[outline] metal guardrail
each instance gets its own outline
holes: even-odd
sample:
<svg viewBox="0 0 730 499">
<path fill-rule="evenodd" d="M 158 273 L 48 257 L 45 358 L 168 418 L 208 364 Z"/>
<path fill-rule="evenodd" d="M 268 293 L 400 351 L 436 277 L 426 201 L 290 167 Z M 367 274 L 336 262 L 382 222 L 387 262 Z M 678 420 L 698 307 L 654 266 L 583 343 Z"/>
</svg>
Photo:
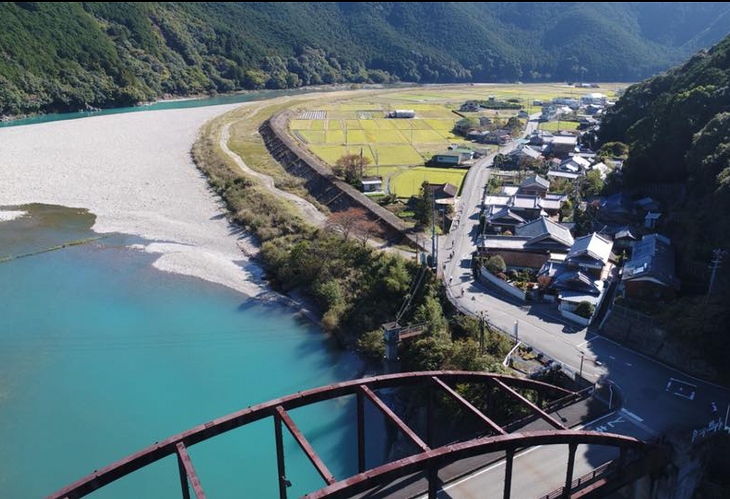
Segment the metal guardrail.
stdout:
<svg viewBox="0 0 730 499">
<path fill-rule="evenodd" d="M 574 491 L 589 485 L 597 480 L 612 474 L 618 470 L 618 465 L 616 461 L 609 461 L 590 472 L 576 479 L 571 482 L 570 491 Z M 564 488 L 561 487 L 540 498 L 538 499 L 556 499 L 564 496 Z"/>
</svg>

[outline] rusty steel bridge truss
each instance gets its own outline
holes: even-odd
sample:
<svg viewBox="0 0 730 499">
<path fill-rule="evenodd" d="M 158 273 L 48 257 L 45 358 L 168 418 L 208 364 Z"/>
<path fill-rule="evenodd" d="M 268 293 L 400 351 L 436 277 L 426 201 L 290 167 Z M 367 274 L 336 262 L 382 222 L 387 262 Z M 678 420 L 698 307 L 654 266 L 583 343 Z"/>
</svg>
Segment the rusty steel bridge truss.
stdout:
<svg viewBox="0 0 730 499">
<path fill-rule="evenodd" d="M 349 381 L 300 392 L 241 410 L 198 426 L 168 438 L 101 469 L 50 495 L 46 499 L 77 499 L 165 457 L 177 455 L 182 498 L 189 499 L 192 491 L 197 499 L 204 499 L 206 495 L 188 452 L 191 446 L 248 424 L 267 418 L 273 418 L 277 457 L 277 467 L 280 499 L 287 499 L 286 464 L 283 441 L 283 427 L 287 428 L 323 480 L 324 487 L 305 496 L 310 499 L 329 498 L 350 498 L 389 484 L 398 479 L 420 473 L 425 477 L 424 492 L 434 499 L 441 484 L 438 473 L 443 467 L 463 459 L 495 452 L 503 453 L 506 461 L 503 497 L 510 498 L 513 458 L 518 450 L 541 445 L 568 445 L 565 485 L 560 492 L 563 497 L 601 497 L 595 493 L 609 482 L 601 477 L 584 484 L 577 490 L 573 475 L 576 449 L 579 444 L 598 444 L 621 449 L 618 465 L 625 483 L 657 470 L 664 460 L 656 457 L 661 454 L 660 449 L 634 438 L 615 434 L 571 430 L 548 413 L 589 396 L 585 393 L 574 392 L 539 381 L 481 372 L 449 371 L 434 371 L 394 374 Z M 351 395 L 357 396 L 357 440 L 358 474 L 339 479 L 334 476 L 290 416 L 289 410 Z M 415 454 L 368 470 L 365 463 L 365 417 L 364 404 L 367 399 L 418 449 Z M 434 431 L 434 395 L 437 391 L 446 394 L 464 411 L 475 417 L 483 426 L 482 437 L 432 448 Z M 426 436 L 422 438 L 410 427 L 374 392 L 379 389 L 406 387 L 416 385 L 428 387 Z M 459 394 L 453 386 L 460 383 L 482 384 L 507 396 L 521 406 L 529 415 L 519 420 L 500 425 Z M 552 430 L 511 432 L 535 420 L 543 420 Z M 532 403 L 516 389 L 534 390 L 538 395 L 538 403 Z M 552 394 L 556 399 L 542 408 L 545 394 Z"/>
</svg>

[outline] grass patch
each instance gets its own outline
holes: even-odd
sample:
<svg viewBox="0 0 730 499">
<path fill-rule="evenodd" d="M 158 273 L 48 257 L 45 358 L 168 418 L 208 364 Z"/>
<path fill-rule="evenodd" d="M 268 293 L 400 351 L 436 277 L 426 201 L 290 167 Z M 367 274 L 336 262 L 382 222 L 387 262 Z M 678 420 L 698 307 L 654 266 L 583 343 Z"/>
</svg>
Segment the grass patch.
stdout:
<svg viewBox="0 0 730 499">
<path fill-rule="evenodd" d="M 295 130 L 308 130 L 311 128 L 311 124 L 315 122 L 314 121 L 306 120 L 295 119 L 290 121 L 290 129 Z"/>
<path fill-rule="evenodd" d="M 395 144 L 383 145 L 377 144 L 379 145 L 370 147 L 377 152 L 378 160 L 379 165 L 420 165 L 424 163 L 422 156 L 415 150 L 411 146 L 406 144 L 400 145 Z"/>
<path fill-rule="evenodd" d="M 303 139 L 310 144 L 317 144 L 326 143 L 325 137 L 326 137 L 325 131 L 297 130 L 297 134 Z"/>
<path fill-rule="evenodd" d="M 395 129 L 404 130 L 408 130 L 416 128 L 419 123 L 421 123 L 421 120 L 399 120 L 391 119 L 390 122 Z"/>
<path fill-rule="evenodd" d="M 358 130 L 362 128 L 360 121 L 361 120 L 353 119 L 344 119 L 344 126 L 348 131 L 353 130 Z"/>
<path fill-rule="evenodd" d="M 335 129 L 336 130 L 327 130 L 324 135 L 325 139 L 323 142 L 329 145 L 340 144 L 340 145 L 345 143 L 345 135 L 343 130 L 339 130 Z"/>
<path fill-rule="evenodd" d="M 466 170 L 457 170 L 421 167 L 415 167 L 394 175 L 390 179 L 390 191 L 400 198 L 407 198 L 414 195 L 419 195 L 422 183 L 426 181 L 432 184 L 437 184 L 450 183 L 456 186 L 460 189 L 467 172 Z"/>
<path fill-rule="evenodd" d="M 359 120 L 359 124 L 361 129 L 366 130 L 377 130 L 379 129 L 378 124 L 376 120 Z"/>
<path fill-rule="evenodd" d="M 425 122 L 433 129 L 440 132 L 451 132 L 457 120 L 451 119 L 428 119 L 423 121 Z"/>
<path fill-rule="evenodd" d="M 369 144 L 369 141 L 365 130 L 353 130 L 348 127 L 346 141 L 347 145 L 360 144 L 364 145 Z"/>
<path fill-rule="evenodd" d="M 394 166 L 371 166 L 365 169 L 365 176 L 379 176 L 385 179 L 404 169 L 404 167 Z"/>
<path fill-rule="evenodd" d="M 445 147 L 448 144 L 449 140 L 442 134 L 435 130 L 413 130 L 412 135 L 412 143 L 425 143 L 434 144 L 443 143 Z M 408 137 L 410 134 L 406 131 L 406 136 Z"/>
<path fill-rule="evenodd" d="M 313 153 L 325 162 L 331 165 L 333 165 L 340 157 L 344 155 L 346 150 L 344 146 L 340 145 L 310 145 L 309 148 Z"/>
<path fill-rule="evenodd" d="M 563 130 L 567 130 L 572 131 L 577 130 L 579 123 L 575 122 L 563 121 L 551 121 L 549 122 L 545 122 L 539 123 L 538 128 L 541 130 L 553 132 Z"/>
</svg>

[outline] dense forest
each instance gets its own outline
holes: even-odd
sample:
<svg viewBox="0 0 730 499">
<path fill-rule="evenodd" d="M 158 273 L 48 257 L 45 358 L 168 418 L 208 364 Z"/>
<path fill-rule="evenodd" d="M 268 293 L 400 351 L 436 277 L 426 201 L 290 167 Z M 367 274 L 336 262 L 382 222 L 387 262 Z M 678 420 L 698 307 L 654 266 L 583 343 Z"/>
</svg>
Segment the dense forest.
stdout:
<svg viewBox="0 0 730 499">
<path fill-rule="evenodd" d="M 108 3 L 17 2 L 0 4 L 0 116 L 7 116 L 132 105 L 157 98 L 267 88 L 275 89 L 338 83 L 377 83 L 408 82 L 427 83 L 532 81 L 637 81 L 662 71 L 725 36 L 730 22 L 730 3 L 452 3 L 302 2 Z"/>
<path fill-rule="evenodd" d="M 615 186 L 635 195 L 665 195 L 662 199 L 667 218 L 659 231 L 670 237 L 676 248 L 677 268 L 682 285 L 682 296 L 678 302 L 664 309 L 665 321 L 674 335 L 703 350 L 707 357 L 730 379 L 727 357 L 730 352 L 726 337 L 730 320 L 730 36 L 708 50 L 699 52 L 682 65 L 638 84 L 630 86 L 602 122 L 599 137 L 605 142 L 619 141 L 629 145 L 629 155 L 624 165 L 621 180 Z"/>
</svg>

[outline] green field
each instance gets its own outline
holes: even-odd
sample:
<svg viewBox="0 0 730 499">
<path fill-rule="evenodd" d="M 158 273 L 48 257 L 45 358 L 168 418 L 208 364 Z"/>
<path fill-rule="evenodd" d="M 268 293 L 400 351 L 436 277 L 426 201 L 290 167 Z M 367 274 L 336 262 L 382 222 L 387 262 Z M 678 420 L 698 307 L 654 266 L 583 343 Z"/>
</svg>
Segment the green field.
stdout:
<svg viewBox="0 0 730 499">
<path fill-rule="evenodd" d="M 411 196 L 420 194 L 421 185 L 425 180 L 432 184 L 439 184 L 450 183 L 456 186 L 460 189 L 467 172 L 467 169 L 451 169 L 422 167 L 416 167 L 397 173 L 390 177 L 390 192 L 395 193 L 398 198 L 407 198 Z"/>
<path fill-rule="evenodd" d="M 551 121 L 549 122 L 543 122 L 539 124 L 538 128 L 541 130 L 553 132 L 561 130 L 568 130 L 573 131 L 577 129 L 579 123 L 575 122 L 563 121 Z"/>
<path fill-rule="evenodd" d="M 462 117 L 454 112 L 467 100 L 487 100 L 491 95 L 497 100 L 517 99 L 529 114 L 541 110 L 531 104 L 536 100 L 548 101 L 558 96 L 578 98 L 588 92 L 602 92 L 612 99 L 616 99 L 616 90 L 626 88 L 628 84 L 607 83 L 596 89 L 580 89 L 561 84 L 486 84 L 443 86 L 425 88 L 354 92 L 352 99 L 326 103 L 319 101 L 312 108 L 299 111 L 325 111 L 326 119 L 301 119 L 302 114 L 290 122 L 290 129 L 312 152 L 332 166 L 344 154 L 361 154 L 371 160 L 371 166 L 365 174 L 383 176 L 391 192 L 402 198 L 419 192 L 421 183 L 425 180 L 435 184 L 448 182 L 460 187 L 467 170 L 425 168 L 424 164 L 432 155 L 442 152 L 451 144 L 475 145 L 452 133 L 453 125 Z M 417 116 L 412 119 L 385 118 L 394 109 L 413 109 Z M 517 114 L 512 110 L 485 110 L 477 115 L 504 118 Z M 553 131 L 558 130 L 558 122 L 540 123 L 540 129 Z M 577 123 L 560 121 L 560 130 L 575 130 Z"/>
</svg>

